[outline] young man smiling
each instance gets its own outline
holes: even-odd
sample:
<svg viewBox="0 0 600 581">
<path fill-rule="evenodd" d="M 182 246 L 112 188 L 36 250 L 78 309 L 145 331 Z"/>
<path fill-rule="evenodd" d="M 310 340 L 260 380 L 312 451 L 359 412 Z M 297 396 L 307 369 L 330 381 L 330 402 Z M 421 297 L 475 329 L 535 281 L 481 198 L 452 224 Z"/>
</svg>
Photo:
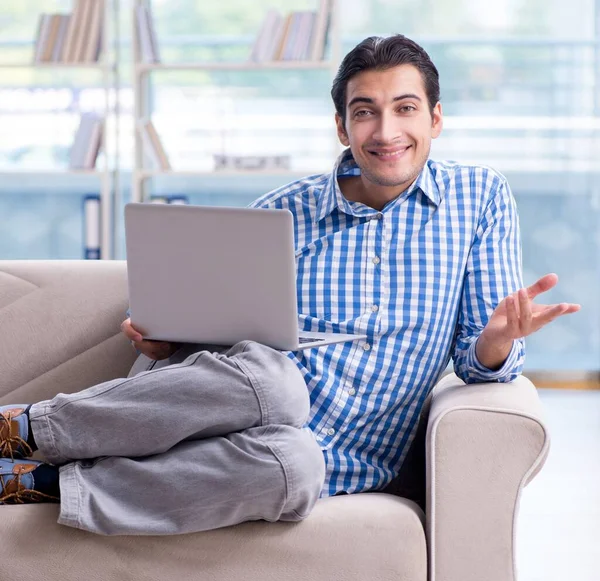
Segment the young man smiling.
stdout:
<svg viewBox="0 0 600 581">
<path fill-rule="evenodd" d="M 437 70 L 423 49 L 402 35 L 367 38 L 345 57 L 332 88 L 339 139 L 347 147 L 329 174 L 308 177 L 261 197 L 253 207 L 290 209 L 295 219 L 298 304 L 304 329 L 367 334 L 367 340 L 284 354 L 255 343 L 243 342 L 229 348 L 145 342 L 127 318 L 122 331 L 143 354 L 127 377 L 29 406 L 0 407 L 1 503 L 61 500 L 60 523 L 104 534 L 166 534 L 205 530 L 249 520 L 300 520 L 308 515 L 318 497 L 383 489 L 401 472 L 425 399 L 453 357 L 455 372 L 466 382 L 510 382 L 522 371 L 525 337 L 561 315 L 578 311 L 578 304 L 536 305 L 532 299 L 557 284 L 553 273 L 522 289 L 518 217 L 506 179 L 489 168 L 429 161 L 430 143 L 443 130 Z M 24 459 L 37 447 L 52 464 Z"/>
</svg>

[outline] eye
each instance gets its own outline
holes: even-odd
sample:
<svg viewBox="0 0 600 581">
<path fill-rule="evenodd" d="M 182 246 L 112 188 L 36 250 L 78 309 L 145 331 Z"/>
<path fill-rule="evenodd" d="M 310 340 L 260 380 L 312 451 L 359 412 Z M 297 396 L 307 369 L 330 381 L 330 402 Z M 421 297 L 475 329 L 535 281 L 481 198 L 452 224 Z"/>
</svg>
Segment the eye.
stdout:
<svg viewBox="0 0 600 581">
<path fill-rule="evenodd" d="M 355 117 L 364 117 L 369 116 L 372 112 L 368 110 L 356 110 L 354 114 Z"/>
<path fill-rule="evenodd" d="M 403 105 L 399 110 L 406 113 L 415 111 L 417 110 L 415 106 L 413 105 Z"/>
</svg>

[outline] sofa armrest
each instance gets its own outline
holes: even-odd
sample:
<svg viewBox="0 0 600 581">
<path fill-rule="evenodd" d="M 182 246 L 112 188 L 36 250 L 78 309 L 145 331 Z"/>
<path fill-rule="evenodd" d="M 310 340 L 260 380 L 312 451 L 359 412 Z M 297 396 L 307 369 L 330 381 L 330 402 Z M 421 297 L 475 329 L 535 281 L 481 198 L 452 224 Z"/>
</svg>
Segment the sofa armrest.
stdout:
<svg viewBox="0 0 600 581">
<path fill-rule="evenodd" d="M 427 476 L 427 524 L 431 581 L 511 581 L 515 580 L 515 529 L 521 490 L 543 466 L 549 447 L 549 436 L 542 419 L 542 408 L 534 385 L 524 376 L 511 383 L 487 383 L 466 385 L 452 373 L 441 380 L 433 393 L 426 438 Z"/>
<path fill-rule="evenodd" d="M 31 403 L 50 398 L 59 392 L 67 393 L 81 390 L 97 383 L 127 374 L 135 358 L 135 352 L 120 331 L 120 324 L 124 318 L 128 304 L 126 261 L 45 260 L 35 261 L 0 261 L 0 403 Z"/>
</svg>

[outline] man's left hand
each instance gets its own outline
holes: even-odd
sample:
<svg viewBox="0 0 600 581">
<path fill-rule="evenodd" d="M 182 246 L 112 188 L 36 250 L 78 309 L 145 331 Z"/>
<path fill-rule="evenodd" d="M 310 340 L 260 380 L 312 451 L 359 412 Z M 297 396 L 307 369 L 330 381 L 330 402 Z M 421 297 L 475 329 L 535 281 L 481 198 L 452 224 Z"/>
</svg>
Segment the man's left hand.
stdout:
<svg viewBox="0 0 600 581">
<path fill-rule="evenodd" d="M 558 283 L 558 276 L 552 273 L 544 276 L 530 286 L 522 289 L 504 298 L 494 311 L 477 342 L 477 356 L 481 363 L 487 367 L 493 369 L 499 368 L 510 352 L 514 340 L 525 337 L 535 332 L 560 316 L 577 312 L 581 308 L 579 304 L 563 303 L 548 305 L 536 304 L 532 301 L 539 295 L 553 288 Z"/>
<path fill-rule="evenodd" d="M 553 288 L 558 283 L 558 276 L 553 273 L 544 276 L 530 286 L 519 290 L 503 299 L 494 311 L 483 332 L 488 340 L 498 344 L 507 343 L 530 335 L 560 316 L 577 312 L 581 308 L 579 304 L 563 303 L 548 305 L 536 304 L 532 301 L 539 295 Z"/>
</svg>

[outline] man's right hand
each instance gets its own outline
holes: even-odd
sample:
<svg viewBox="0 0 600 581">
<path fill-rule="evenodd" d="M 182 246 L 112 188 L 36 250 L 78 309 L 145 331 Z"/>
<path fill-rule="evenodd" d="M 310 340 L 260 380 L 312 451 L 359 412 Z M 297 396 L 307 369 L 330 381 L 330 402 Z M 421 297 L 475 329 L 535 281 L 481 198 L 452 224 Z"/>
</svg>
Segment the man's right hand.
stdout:
<svg viewBox="0 0 600 581">
<path fill-rule="evenodd" d="M 144 340 L 140 332 L 132 326 L 130 318 L 127 318 L 121 325 L 121 330 L 136 350 L 154 360 L 162 360 L 171 356 L 178 348 L 180 344 L 163 341 Z"/>
</svg>

